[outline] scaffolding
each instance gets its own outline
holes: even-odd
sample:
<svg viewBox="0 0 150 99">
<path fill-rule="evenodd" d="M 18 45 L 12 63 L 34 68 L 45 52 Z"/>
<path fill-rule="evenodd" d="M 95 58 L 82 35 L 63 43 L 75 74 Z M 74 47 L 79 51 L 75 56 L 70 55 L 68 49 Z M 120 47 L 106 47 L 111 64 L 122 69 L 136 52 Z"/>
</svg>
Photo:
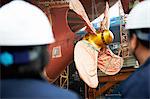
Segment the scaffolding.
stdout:
<svg viewBox="0 0 150 99">
<path fill-rule="evenodd" d="M 130 54 L 129 51 L 128 37 L 127 30 L 125 30 L 125 26 L 127 15 L 125 14 L 124 13 L 121 2 L 119 0 L 118 4 L 119 2 L 118 6 L 119 4 L 119 9 L 120 23 L 120 41 L 121 45 L 120 43 L 121 47 L 121 51 L 122 53 L 121 54 L 123 58 L 128 58 Z"/>
<path fill-rule="evenodd" d="M 68 89 L 69 87 L 69 66 L 67 66 L 63 73 L 60 75 L 59 80 L 59 86 L 62 88 Z"/>
</svg>

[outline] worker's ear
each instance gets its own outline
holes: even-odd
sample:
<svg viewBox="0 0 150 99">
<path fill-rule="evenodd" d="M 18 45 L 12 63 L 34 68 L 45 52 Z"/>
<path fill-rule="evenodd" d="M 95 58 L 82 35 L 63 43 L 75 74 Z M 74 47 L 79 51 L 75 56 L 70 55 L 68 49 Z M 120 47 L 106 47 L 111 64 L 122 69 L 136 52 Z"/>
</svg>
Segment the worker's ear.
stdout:
<svg viewBox="0 0 150 99">
<path fill-rule="evenodd" d="M 137 37 L 134 33 L 130 39 L 130 48 L 133 53 L 136 49 L 138 45 L 137 46 L 138 42 Z"/>
</svg>

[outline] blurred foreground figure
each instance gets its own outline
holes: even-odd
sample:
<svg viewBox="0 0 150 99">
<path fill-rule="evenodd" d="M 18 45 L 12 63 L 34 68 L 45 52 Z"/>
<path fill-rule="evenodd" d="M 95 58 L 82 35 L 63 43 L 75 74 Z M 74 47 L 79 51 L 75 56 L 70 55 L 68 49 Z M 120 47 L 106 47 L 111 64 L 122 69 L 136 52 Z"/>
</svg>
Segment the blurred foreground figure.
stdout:
<svg viewBox="0 0 150 99">
<path fill-rule="evenodd" d="M 30 98 L 37 99 L 35 98 L 46 99 L 78 99 L 78 96 L 75 94 L 66 90 L 58 88 L 52 85 L 45 81 L 42 77 L 42 72 L 44 67 L 48 62 L 48 57 L 47 44 L 53 43 L 54 39 L 52 31 L 51 26 L 46 16 L 40 9 L 35 6 L 30 4 L 30 3 L 20 0 L 14 0 L 0 8 L 0 47 L 1 45 L 0 53 L 0 57 L 1 79 L 1 98 Z"/>
<path fill-rule="evenodd" d="M 144 1 L 136 5 L 131 11 L 131 12 L 128 17 L 126 27 L 129 31 L 129 39 L 130 49 L 131 51 L 137 59 L 140 65 L 140 66 L 127 80 L 123 82 L 121 86 L 121 90 L 123 98 L 128 99 L 130 98 L 135 99 L 149 99 L 150 97 L 150 12 L 149 14 L 150 6 L 150 1 L 148 0 L 146 1 Z"/>
</svg>

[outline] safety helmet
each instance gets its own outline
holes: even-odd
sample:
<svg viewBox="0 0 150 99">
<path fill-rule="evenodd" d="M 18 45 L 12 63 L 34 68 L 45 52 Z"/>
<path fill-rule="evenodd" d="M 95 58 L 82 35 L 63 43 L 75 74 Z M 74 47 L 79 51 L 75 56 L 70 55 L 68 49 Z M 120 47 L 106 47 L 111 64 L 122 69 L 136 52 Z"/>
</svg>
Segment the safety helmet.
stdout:
<svg viewBox="0 0 150 99">
<path fill-rule="evenodd" d="M 90 34 L 86 35 L 83 39 L 87 40 L 94 46 L 98 48 L 104 47 L 105 46 L 111 43 L 112 43 L 112 42 L 114 38 L 114 37 L 113 33 L 109 30 L 105 30 L 101 32 L 97 32 L 96 34 Z"/>
<path fill-rule="evenodd" d="M 137 37 L 142 40 L 149 41 L 150 41 L 150 33 L 144 33 L 141 31 L 137 29 L 148 28 L 150 28 L 150 16 L 149 12 L 150 6 L 150 0 L 146 0 L 148 1 L 143 1 L 135 6 L 131 11 L 131 12 L 128 16 L 127 20 L 126 29 L 134 29 Z"/>
<path fill-rule="evenodd" d="M 142 1 L 142 2 L 138 4 L 133 8 L 128 16 L 127 20 L 126 29 L 135 29 L 146 28 L 150 28 L 150 16 L 149 12 L 150 8 L 150 0 L 145 0 L 147 1 Z"/>
<path fill-rule="evenodd" d="M 37 7 L 29 3 L 22 0 L 15 0 L 5 5 L 0 8 L 0 46 L 24 46 L 41 45 L 48 44 L 54 42 L 54 39 L 52 29 L 48 19 L 42 10 L 41 10 Z"/>
</svg>

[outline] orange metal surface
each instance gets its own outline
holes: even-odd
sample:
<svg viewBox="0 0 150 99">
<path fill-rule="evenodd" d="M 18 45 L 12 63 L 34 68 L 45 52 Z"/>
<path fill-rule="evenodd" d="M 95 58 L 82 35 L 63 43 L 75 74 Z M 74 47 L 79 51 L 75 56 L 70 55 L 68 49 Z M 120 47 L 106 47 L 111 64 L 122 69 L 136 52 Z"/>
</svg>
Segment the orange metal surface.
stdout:
<svg viewBox="0 0 150 99">
<path fill-rule="evenodd" d="M 69 9 L 68 7 L 64 7 L 62 8 L 52 8 L 50 9 L 52 21 L 52 27 L 54 34 L 54 35 L 56 42 L 53 44 L 49 45 L 48 50 L 50 54 L 50 61 L 48 65 L 47 67 L 46 65 L 45 71 L 46 69 L 46 73 L 49 78 L 49 79 L 53 80 L 57 78 L 66 67 L 71 62 L 73 58 L 74 41 L 74 34 L 70 29 L 67 22 L 66 17 L 67 19 L 67 13 Z M 56 58 L 52 57 L 52 56 L 54 52 L 52 52 L 54 47 L 60 47 L 59 52 L 60 50 L 61 54 L 59 57 L 54 57 Z"/>
</svg>

